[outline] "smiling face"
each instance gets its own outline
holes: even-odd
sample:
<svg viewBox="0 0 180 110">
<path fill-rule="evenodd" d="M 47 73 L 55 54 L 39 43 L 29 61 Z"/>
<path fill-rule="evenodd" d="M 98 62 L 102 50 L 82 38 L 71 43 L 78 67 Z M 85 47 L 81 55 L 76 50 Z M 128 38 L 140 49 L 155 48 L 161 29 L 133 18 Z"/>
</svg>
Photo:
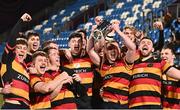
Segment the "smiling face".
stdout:
<svg viewBox="0 0 180 110">
<path fill-rule="evenodd" d="M 35 58 L 34 63 L 34 67 L 36 68 L 37 72 L 37 74 L 44 74 L 46 70 L 48 62 L 47 57 L 39 55 Z"/>
<path fill-rule="evenodd" d="M 175 55 L 173 53 L 171 49 L 167 48 L 166 49 L 162 49 L 161 52 L 161 58 L 170 63 L 170 64 L 174 64 Z"/>
<path fill-rule="evenodd" d="M 139 48 L 140 52 L 143 57 L 146 57 L 150 55 L 154 50 L 152 41 L 149 39 L 145 39 L 147 38 L 143 39 L 140 41 Z"/>
<path fill-rule="evenodd" d="M 17 60 L 22 63 L 23 61 L 26 57 L 27 53 L 27 45 L 21 44 L 17 44 L 15 48 L 15 52 Z"/>
<path fill-rule="evenodd" d="M 39 36 L 32 35 L 28 40 L 28 51 L 30 52 L 34 52 L 38 50 L 40 46 L 40 41 Z"/>
</svg>

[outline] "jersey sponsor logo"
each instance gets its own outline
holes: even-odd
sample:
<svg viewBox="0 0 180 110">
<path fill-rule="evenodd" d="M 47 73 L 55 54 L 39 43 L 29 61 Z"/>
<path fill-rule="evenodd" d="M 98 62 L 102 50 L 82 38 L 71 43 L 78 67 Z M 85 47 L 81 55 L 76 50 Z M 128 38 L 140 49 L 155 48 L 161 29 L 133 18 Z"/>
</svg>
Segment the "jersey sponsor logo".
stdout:
<svg viewBox="0 0 180 110">
<path fill-rule="evenodd" d="M 106 75 L 104 78 L 104 80 L 107 80 L 112 78 L 114 76 L 110 75 Z"/>
<path fill-rule="evenodd" d="M 172 82 L 170 81 L 163 81 L 163 84 L 170 85 L 172 85 Z"/>
<path fill-rule="evenodd" d="M 20 74 L 18 74 L 17 78 L 27 83 L 29 83 L 29 80 L 24 76 Z"/>
<path fill-rule="evenodd" d="M 85 69 L 75 69 L 74 72 L 77 73 L 86 73 L 88 71 Z"/>
<path fill-rule="evenodd" d="M 138 75 L 133 75 L 133 79 L 140 78 L 145 78 L 149 76 L 148 74 L 136 74 Z"/>
</svg>

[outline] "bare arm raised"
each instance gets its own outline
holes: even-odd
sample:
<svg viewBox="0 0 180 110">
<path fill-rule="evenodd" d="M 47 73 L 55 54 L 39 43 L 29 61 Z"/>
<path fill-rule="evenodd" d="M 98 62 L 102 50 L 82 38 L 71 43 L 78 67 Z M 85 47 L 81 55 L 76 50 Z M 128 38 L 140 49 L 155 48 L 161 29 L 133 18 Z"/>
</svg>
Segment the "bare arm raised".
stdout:
<svg viewBox="0 0 180 110">
<path fill-rule="evenodd" d="M 19 32 L 21 32 L 23 27 L 25 24 L 25 22 L 30 22 L 32 19 L 30 15 L 26 13 L 25 14 L 24 13 L 16 24 L 11 31 L 10 36 L 8 38 L 8 43 L 7 41 L 9 47 L 10 46 L 12 49 L 14 47 L 16 42 L 15 42 L 17 37 L 18 37 Z"/>
<path fill-rule="evenodd" d="M 120 30 L 119 23 L 116 23 L 112 24 L 112 27 L 115 31 L 123 40 L 125 45 L 128 49 L 127 53 L 126 54 L 125 58 L 128 63 L 133 63 L 135 59 L 136 48 L 135 44 L 131 41 L 129 37 L 128 37 Z"/>
</svg>

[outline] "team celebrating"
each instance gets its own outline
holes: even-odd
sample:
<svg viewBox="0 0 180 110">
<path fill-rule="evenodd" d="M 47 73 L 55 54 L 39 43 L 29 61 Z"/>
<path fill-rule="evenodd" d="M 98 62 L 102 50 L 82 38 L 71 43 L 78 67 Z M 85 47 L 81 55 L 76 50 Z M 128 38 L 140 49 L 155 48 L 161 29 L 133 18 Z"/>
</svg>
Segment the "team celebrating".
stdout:
<svg viewBox="0 0 180 110">
<path fill-rule="evenodd" d="M 119 27 L 120 21 L 112 19 L 110 27 L 111 32 L 107 33 L 107 36 L 96 39 L 95 38 L 94 32 L 103 21 L 102 17 L 96 16 L 95 21 L 96 25 L 93 26 L 89 37 L 87 37 L 86 31 L 82 29 L 78 29 L 69 35 L 68 43 L 69 49 L 59 49 L 58 45 L 56 42 L 49 40 L 40 45 L 40 37 L 38 33 L 34 32 L 27 32 L 26 34 L 22 34 L 22 30 L 25 25 L 29 23 L 32 19 L 29 14 L 24 13 L 11 31 L 6 44 L 2 57 L 0 71 L 1 78 L 0 93 L 3 94 L 3 99 L 4 103 L 1 109 L 82 109 L 151 109 L 180 109 L 180 69 L 174 64 L 175 54 L 170 44 L 165 45 L 161 44 L 163 39 L 162 30 L 163 30 L 163 26 L 161 22 L 155 22 L 153 26 L 160 30 L 159 44 L 155 45 L 152 40 L 143 33 L 138 31 L 133 26 L 127 26 L 121 31 L 121 27 Z M 116 34 L 123 40 L 121 48 L 118 42 L 110 37 L 114 34 Z M 153 56 L 153 52 L 159 50 L 161 54 L 160 57 Z"/>
</svg>

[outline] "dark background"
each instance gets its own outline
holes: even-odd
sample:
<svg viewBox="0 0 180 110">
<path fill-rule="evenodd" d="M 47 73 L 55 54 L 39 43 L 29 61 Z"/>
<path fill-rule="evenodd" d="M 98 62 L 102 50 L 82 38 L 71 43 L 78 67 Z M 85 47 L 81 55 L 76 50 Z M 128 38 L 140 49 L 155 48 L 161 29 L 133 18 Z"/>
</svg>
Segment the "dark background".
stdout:
<svg viewBox="0 0 180 110">
<path fill-rule="evenodd" d="M 4 37 L 10 30 L 15 24 L 18 20 L 24 13 L 28 13 L 32 16 L 33 20 L 31 24 L 31 26 L 29 26 L 29 28 L 33 26 L 34 25 L 38 24 L 45 19 L 46 19 L 51 15 L 59 10 L 64 8 L 68 5 L 77 0 L 0 0 L 0 41 L 2 41 L 5 39 Z"/>
<path fill-rule="evenodd" d="M 56 1 L 58 0 L 0 0 L 0 33 L 1 33 L 5 31 L 14 25 L 21 16 L 22 14 L 26 12 L 32 15 L 33 15 L 42 9 L 43 9 L 48 6 L 50 6 Z"/>
</svg>

